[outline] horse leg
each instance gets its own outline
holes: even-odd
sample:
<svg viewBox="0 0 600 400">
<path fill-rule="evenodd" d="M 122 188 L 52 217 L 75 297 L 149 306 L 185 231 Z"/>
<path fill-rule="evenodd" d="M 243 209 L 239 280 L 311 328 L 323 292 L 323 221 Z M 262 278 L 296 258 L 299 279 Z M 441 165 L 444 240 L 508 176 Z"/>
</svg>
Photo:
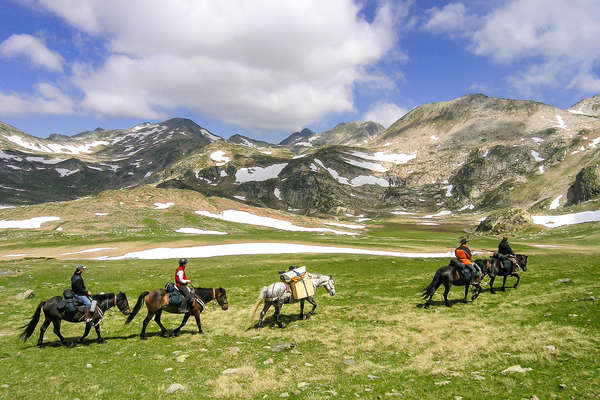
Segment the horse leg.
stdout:
<svg viewBox="0 0 600 400">
<path fill-rule="evenodd" d="M 89 333 L 91 328 L 91 324 L 90 323 L 86 323 L 85 325 L 85 329 L 83 334 L 78 340 L 79 343 L 83 342 L 83 340 L 87 337 Z"/>
<path fill-rule="evenodd" d="M 503 278 L 503 284 L 501 288 L 501 291 L 505 291 L 505 286 L 508 275 L 505 275 Z"/>
<path fill-rule="evenodd" d="M 304 319 L 304 313 L 303 315 L 304 308 L 304 304 L 305 300 L 303 299 L 301 300 L 300 301 L 300 314 L 299 319 L 302 320 Z"/>
<path fill-rule="evenodd" d="M 495 294 L 495 291 L 493 287 L 494 282 L 495 278 L 495 275 L 490 275 L 490 290 L 491 294 Z"/>
<path fill-rule="evenodd" d="M 43 342 L 43 337 L 47 329 L 51 322 L 51 320 L 50 319 L 46 317 L 46 318 L 42 325 L 40 329 L 40 334 L 37 345 L 41 347 Z"/>
<path fill-rule="evenodd" d="M 95 325 L 94 326 L 97 336 L 97 343 L 105 343 L 105 338 L 104 340 L 101 336 L 100 324 L 99 323 Z"/>
<path fill-rule="evenodd" d="M 514 286 L 513 287 L 513 288 L 517 288 L 520 280 L 520 278 L 518 274 L 512 274 L 512 276 L 515 276 L 517 280 Z"/>
<path fill-rule="evenodd" d="M 451 305 L 448 301 L 448 299 L 447 297 L 450 290 L 450 283 L 446 282 L 444 282 L 445 289 L 443 294 L 445 305 L 445 306 L 450 307 L 451 307 Z"/>
<path fill-rule="evenodd" d="M 306 314 L 306 319 L 308 319 L 313 315 L 314 315 L 316 307 L 317 307 L 316 301 L 315 301 L 313 296 L 311 296 L 306 299 L 306 300 L 313 305 L 313 307 L 310 312 Z"/>
<path fill-rule="evenodd" d="M 275 302 L 275 310 L 274 314 L 275 320 L 279 328 L 283 328 L 285 327 L 283 323 L 281 322 L 279 318 L 280 316 L 280 312 L 283 305 L 283 302 L 279 300 Z"/>
<path fill-rule="evenodd" d="M 470 285 L 470 283 L 467 283 L 465 286 L 464 296 L 463 303 L 467 304 L 465 303 L 469 302 L 467 300 L 468 292 Z"/>
<path fill-rule="evenodd" d="M 265 300 L 265 304 L 263 309 L 260 314 L 258 323 L 257 324 L 256 328 L 257 330 L 261 328 L 263 325 L 263 319 L 266 313 L 273 303 L 271 301 L 267 300 Z"/>
<path fill-rule="evenodd" d="M 198 330 L 200 334 L 204 334 L 203 330 L 202 329 L 201 324 L 200 313 L 199 312 L 195 312 L 194 315 L 198 329 Z"/>
<path fill-rule="evenodd" d="M 162 310 L 158 310 L 160 311 L 157 311 L 154 317 L 155 322 L 158 324 L 161 330 L 161 335 L 164 337 L 168 337 L 168 333 L 167 330 L 161 322 L 161 320 Z"/>
<path fill-rule="evenodd" d="M 472 301 L 476 299 L 479 295 L 482 289 L 480 285 L 478 284 L 474 285 L 474 286 L 476 289 L 475 293 L 472 295 L 471 299 Z"/>
<path fill-rule="evenodd" d="M 140 334 L 140 338 L 143 340 L 147 339 L 146 336 L 146 329 L 148 324 L 152 319 L 154 315 L 154 312 L 151 312 L 149 309 L 146 317 L 143 321 L 143 325 L 142 330 Z"/>
<path fill-rule="evenodd" d="M 53 330 L 56 335 L 60 340 L 62 344 L 68 347 L 72 346 L 73 345 L 68 342 L 67 342 L 63 336 L 60 331 L 61 324 L 61 320 L 59 319 L 54 319 L 52 320 L 53 326 Z"/>
<path fill-rule="evenodd" d="M 182 328 L 187 322 L 190 316 L 190 314 L 189 312 L 185 314 L 180 325 L 173 331 L 173 335 L 176 337 L 179 336 L 180 332 L 180 331 Z"/>
</svg>

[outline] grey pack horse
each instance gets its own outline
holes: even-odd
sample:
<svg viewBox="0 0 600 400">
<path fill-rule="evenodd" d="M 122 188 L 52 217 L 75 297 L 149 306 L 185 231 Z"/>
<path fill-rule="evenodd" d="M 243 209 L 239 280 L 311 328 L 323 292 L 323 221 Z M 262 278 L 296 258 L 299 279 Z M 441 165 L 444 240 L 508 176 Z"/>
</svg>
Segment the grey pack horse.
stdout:
<svg viewBox="0 0 600 400">
<path fill-rule="evenodd" d="M 307 319 L 314 314 L 317 305 L 312 295 L 305 299 L 299 300 L 294 299 L 291 292 L 288 287 L 284 282 L 277 282 L 267 286 L 263 287 L 260 292 L 252 315 L 252 320 L 260 304 L 264 299 L 264 307 L 260 314 L 259 320 L 256 326 L 256 330 L 262 327 L 264 315 L 273 304 L 275 307 L 274 317 L 277 324 L 282 329 L 284 325 L 279 318 L 281 309 L 283 304 L 290 303 L 300 302 L 300 319 L 304 319 L 304 301 L 307 300 L 313 306 L 310 312 L 305 315 Z M 334 296 L 336 292 L 333 279 L 331 275 L 326 275 L 306 273 L 311 279 L 315 288 L 322 286 L 326 288 L 330 296 Z"/>
</svg>

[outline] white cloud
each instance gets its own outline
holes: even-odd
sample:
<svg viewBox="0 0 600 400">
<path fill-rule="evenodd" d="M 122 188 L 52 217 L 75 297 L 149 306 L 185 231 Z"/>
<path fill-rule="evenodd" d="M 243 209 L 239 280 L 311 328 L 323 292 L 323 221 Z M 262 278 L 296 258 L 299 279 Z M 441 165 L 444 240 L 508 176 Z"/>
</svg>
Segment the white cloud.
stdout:
<svg viewBox="0 0 600 400">
<path fill-rule="evenodd" d="M 430 17 L 423 26 L 424 29 L 453 36 L 463 36 L 469 38 L 471 50 L 474 54 L 489 57 L 498 63 L 513 65 L 516 72 L 508 78 L 508 82 L 524 95 L 529 95 L 545 88 L 567 87 L 577 89 L 587 93 L 597 93 L 600 87 L 600 80 L 593 68 L 600 60 L 597 42 L 600 37 L 600 2 L 585 0 L 558 1 L 536 0 L 509 0 L 495 5 L 480 15 L 470 12 L 463 3 L 450 3 L 441 9 L 433 8 L 427 11 Z"/>
<path fill-rule="evenodd" d="M 367 70 L 392 48 L 395 41 L 394 24 L 407 14 L 393 8 L 409 7 L 402 3 L 385 4 L 379 8 L 373 21 L 369 22 L 360 16 L 360 7 L 353 0 L 314 0 L 281 2 L 277 0 L 236 1 L 186 0 L 167 2 L 160 0 L 92 0 L 83 2 L 71 0 L 38 0 L 39 4 L 78 28 L 107 42 L 108 53 L 104 63 L 98 67 L 76 65 L 73 82 L 84 94 L 82 105 L 92 111 L 111 116 L 125 116 L 143 118 L 157 118 L 177 108 L 188 108 L 249 129 L 264 130 L 295 130 L 331 112 L 346 112 L 354 109 L 353 84 L 371 79 Z"/>
<path fill-rule="evenodd" d="M 44 67 L 52 71 L 62 72 L 63 68 L 62 65 L 64 61 L 61 55 L 56 52 L 49 50 L 39 38 L 26 34 L 13 34 L 0 44 L 0 55 L 7 57 L 12 57 L 23 56 L 28 58 L 34 65 Z"/>
<path fill-rule="evenodd" d="M 55 115 L 63 115 L 72 114 L 74 106 L 73 101 L 59 89 L 47 83 L 41 83 L 36 86 L 36 92 L 32 95 L 27 95 L 12 93 L 8 94 L 0 93 L 0 108 L 2 115 L 10 115 L 17 116 L 46 114 Z"/>
<path fill-rule="evenodd" d="M 450 3 L 442 8 L 434 7 L 426 11 L 429 18 L 423 26 L 423 29 L 435 32 L 446 32 L 455 35 L 461 35 L 473 30 L 477 25 L 477 17 L 473 14 L 469 14 L 463 3 Z"/>
<path fill-rule="evenodd" d="M 383 125 L 387 128 L 409 111 L 406 108 L 400 107 L 395 104 L 391 103 L 378 103 L 372 108 L 364 115 L 363 120 L 368 121 L 372 121 L 377 122 Z"/>
</svg>

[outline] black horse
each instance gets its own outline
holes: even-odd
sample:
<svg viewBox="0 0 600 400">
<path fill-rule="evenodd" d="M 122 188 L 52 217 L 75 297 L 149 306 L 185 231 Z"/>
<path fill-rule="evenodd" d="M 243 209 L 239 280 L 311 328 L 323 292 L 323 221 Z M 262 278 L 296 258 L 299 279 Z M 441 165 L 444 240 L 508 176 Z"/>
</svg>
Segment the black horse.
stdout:
<svg viewBox="0 0 600 400">
<path fill-rule="evenodd" d="M 163 311 L 171 313 L 179 314 L 179 305 L 169 305 L 169 293 L 164 289 L 156 289 L 150 292 L 146 291 L 140 294 L 136 304 L 127 319 L 126 324 L 130 323 L 145 303 L 148 311 L 147 315 L 143 322 L 143 326 L 140 335 L 140 339 L 146 339 L 146 328 L 148 324 L 153 318 L 160 328 L 162 336 L 168 336 L 167 331 L 160 319 Z M 205 304 L 215 299 L 224 311 L 228 309 L 228 302 L 225 289 L 221 288 L 194 288 L 193 292 L 195 296 L 195 300 L 192 307 L 187 310 L 181 323 L 173 332 L 173 336 L 178 336 L 182 328 L 187 322 L 190 316 L 194 315 L 197 325 L 200 334 L 204 333 L 201 326 L 200 313 L 205 309 Z"/>
<path fill-rule="evenodd" d="M 42 309 L 45 316 L 45 320 L 40 329 L 40 334 L 37 345 L 42 346 L 44 334 L 51 322 L 54 327 L 54 332 L 58 337 L 63 345 L 67 346 L 71 346 L 75 344 L 74 342 L 67 342 L 60 332 L 61 322 L 63 320 L 74 323 L 84 322 L 85 317 L 84 312 L 77 310 L 74 312 L 70 313 L 65 310 L 60 311 L 58 306 L 62 299 L 62 296 L 56 296 L 44 301 L 40 302 L 29 323 L 21 327 L 23 331 L 20 335 L 25 342 L 32 335 L 39 321 Z M 93 324 L 97 334 L 97 342 L 103 344 L 104 340 L 101 336 L 99 321 L 105 312 L 116 305 L 124 315 L 128 315 L 130 311 L 128 301 L 125 293 L 121 292 L 117 294 L 109 293 L 93 295 L 92 299 L 97 301 L 97 305 L 91 322 L 86 323 L 84 335 L 76 340 L 80 342 L 89 334 L 92 324 Z"/>
<path fill-rule="evenodd" d="M 489 271 L 490 279 L 490 292 L 495 295 L 495 291 L 493 285 L 496 276 L 503 276 L 503 284 L 500 290 L 505 291 L 505 287 L 506 281 L 508 276 L 516 277 L 517 280 L 513 288 L 517 288 L 520 280 L 518 273 L 513 272 L 512 268 L 505 268 L 501 259 L 497 257 L 492 257 L 490 260 L 491 264 L 490 273 Z M 519 266 L 523 271 L 527 271 L 527 262 L 528 256 L 521 254 L 516 254 L 515 257 Z"/>
<path fill-rule="evenodd" d="M 422 295 L 423 298 L 427 298 L 424 308 L 426 309 L 430 306 L 432 298 L 439 286 L 443 284 L 445 288 L 443 295 L 445 304 L 448 308 L 452 305 L 448 302 L 447 296 L 452 285 L 461 286 L 465 286 L 463 303 L 467 303 L 467 297 L 470 284 L 474 287 L 476 291 L 471 298 L 472 301 L 478 297 L 482 289 L 480 285 L 481 281 L 490 268 L 490 264 L 489 260 L 476 260 L 475 263 L 481 271 L 481 273 L 477 280 L 465 280 L 459 270 L 459 268 L 454 265 L 449 265 L 442 267 L 437 270 L 431 283 L 423 290 Z"/>
</svg>

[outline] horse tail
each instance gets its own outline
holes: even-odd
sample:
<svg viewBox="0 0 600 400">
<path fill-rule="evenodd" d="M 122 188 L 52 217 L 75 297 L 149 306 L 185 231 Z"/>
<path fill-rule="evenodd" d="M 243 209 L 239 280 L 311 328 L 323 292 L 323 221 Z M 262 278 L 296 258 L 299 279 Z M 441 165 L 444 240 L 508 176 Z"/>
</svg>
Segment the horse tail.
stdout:
<svg viewBox="0 0 600 400">
<path fill-rule="evenodd" d="M 41 313 L 42 307 L 47 303 L 44 301 L 40 302 L 29 323 L 22 326 L 21 329 L 24 329 L 22 333 L 19 336 L 25 341 L 32 335 L 39 321 Z"/>
<path fill-rule="evenodd" d="M 267 288 L 266 286 L 262 288 L 260 292 L 256 302 L 254 306 L 253 312 L 251 318 L 251 320 L 253 320 L 260 304 L 266 297 L 267 292 Z"/>
<path fill-rule="evenodd" d="M 134 318 L 137 314 L 141 308 L 145 297 L 147 296 L 149 292 L 145 291 L 146 292 L 142 292 L 139 296 L 136 304 L 126 320 L 125 324 L 129 324 Z"/>
<path fill-rule="evenodd" d="M 422 297 L 426 298 L 433 295 L 441 283 L 440 280 L 441 273 L 440 270 L 436 271 L 436 272 L 432 281 L 424 290 L 423 288 Z"/>
</svg>

